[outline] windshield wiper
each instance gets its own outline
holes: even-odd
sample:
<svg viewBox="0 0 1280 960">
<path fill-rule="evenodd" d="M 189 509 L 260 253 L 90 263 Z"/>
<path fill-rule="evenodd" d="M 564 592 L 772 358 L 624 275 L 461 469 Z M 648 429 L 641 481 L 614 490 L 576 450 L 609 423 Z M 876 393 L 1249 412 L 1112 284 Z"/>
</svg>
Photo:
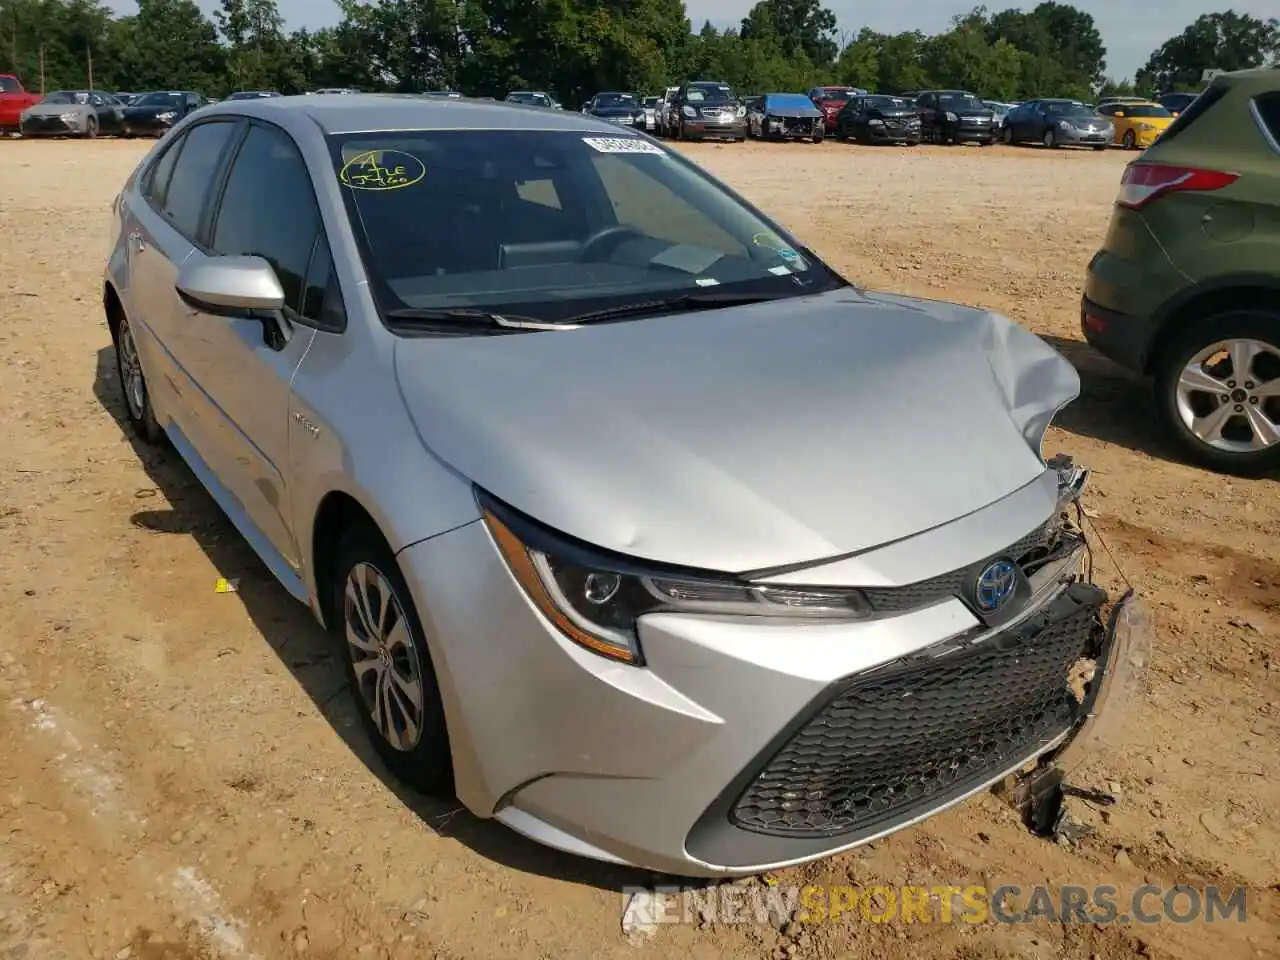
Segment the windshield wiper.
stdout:
<svg viewBox="0 0 1280 960">
<path fill-rule="evenodd" d="M 566 322 L 575 325 L 636 315 L 689 310 L 711 309 L 747 305 L 781 299 L 792 294 L 756 294 L 706 293 L 633 303 L 590 312 L 569 317 Z"/>
<path fill-rule="evenodd" d="M 388 319 L 406 321 L 436 321 L 445 323 L 495 327 L 503 329 L 522 330 L 553 330 L 572 329 L 572 324 L 543 321 L 537 318 L 516 314 L 504 314 L 472 308 L 401 308 L 385 311 Z"/>
</svg>

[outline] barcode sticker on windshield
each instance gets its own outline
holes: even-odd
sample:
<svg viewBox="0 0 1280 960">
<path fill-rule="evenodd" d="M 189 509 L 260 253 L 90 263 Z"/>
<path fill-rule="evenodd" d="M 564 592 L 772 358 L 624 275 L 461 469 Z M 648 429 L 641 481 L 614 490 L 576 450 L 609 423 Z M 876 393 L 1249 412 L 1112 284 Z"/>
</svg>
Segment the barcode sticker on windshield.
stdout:
<svg viewBox="0 0 1280 960">
<path fill-rule="evenodd" d="M 663 151 L 656 145 L 637 137 L 591 137 L 583 138 L 583 142 L 597 151 L 602 153 L 621 154 L 649 154 L 662 155 Z"/>
</svg>

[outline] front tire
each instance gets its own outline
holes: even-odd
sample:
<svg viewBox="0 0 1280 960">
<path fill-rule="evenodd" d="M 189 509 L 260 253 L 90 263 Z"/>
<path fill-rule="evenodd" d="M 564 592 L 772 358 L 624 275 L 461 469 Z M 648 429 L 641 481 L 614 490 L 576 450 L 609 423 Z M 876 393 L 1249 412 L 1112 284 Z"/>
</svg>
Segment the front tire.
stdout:
<svg viewBox="0 0 1280 960">
<path fill-rule="evenodd" d="M 96 117 L 90 116 L 86 121 L 84 136 L 87 139 L 95 139 L 98 134 L 98 122 Z"/>
<path fill-rule="evenodd" d="M 427 794 L 449 795 L 453 789 L 452 761 L 441 695 L 422 626 L 396 559 L 380 535 L 368 525 L 359 524 L 344 530 L 334 563 L 330 609 L 331 630 L 342 645 L 347 676 L 355 704 L 374 749 L 393 774 L 410 787 Z"/>
<path fill-rule="evenodd" d="M 1134 131 L 1130 130 L 1127 130 L 1124 135 L 1122 141 L 1124 149 L 1128 150 L 1132 150 L 1136 149 L 1136 137 Z"/>
<path fill-rule="evenodd" d="M 1014 145 L 1014 135 L 1012 127 L 1006 127 L 1003 133 L 1003 141 L 1005 144 L 1010 146 Z"/>
<path fill-rule="evenodd" d="M 1059 146 L 1056 137 L 1052 127 L 1044 132 L 1042 142 L 1045 147 L 1051 149 L 1055 149 Z"/>
<path fill-rule="evenodd" d="M 124 400 L 126 417 L 133 432 L 147 444 L 158 445 L 163 442 L 165 435 L 155 416 L 133 332 L 127 317 L 120 316 L 114 336 L 117 372 Z"/>
<path fill-rule="evenodd" d="M 1212 314 L 1179 334 L 1160 351 L 1154 364 L 1156 406 L 1163 425 L 1190 461 L 1218 472 L 1247 476 L 1265 474 L 1280 468 L 1280 311 L 1268 309 L 1244 309 Z"/>
</svg>

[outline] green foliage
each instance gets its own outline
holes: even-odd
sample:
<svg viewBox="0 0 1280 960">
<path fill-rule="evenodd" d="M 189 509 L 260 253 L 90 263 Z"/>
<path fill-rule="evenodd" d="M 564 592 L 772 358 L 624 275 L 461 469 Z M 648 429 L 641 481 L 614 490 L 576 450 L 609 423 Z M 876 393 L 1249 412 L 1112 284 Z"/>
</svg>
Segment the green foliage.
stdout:
<svg viewBox="0 0 1280 960">
<path fill-rule="evenodd" d="M 950 30 L 930 37 L 917 31 L 886 35 L 865 28 L 837 36 L 835 16 L 818 0 L 759 0 L 737 28 L 720 31 L 707 22 L 694 34 L 682 0 L 337 0 L 343 17 L 336 27 L 285 33 L 276 0 L 221 0 L 211 20 L 193 0 L 140 0 L 137 15 L 116 18 L 99 0 L 0 0 L 0 71 L 15 72 L 30 89 L 39 91 L 42 53 L 46 90 L 87 85 L 91 61 L 95 86 L 103 89 L 193 88 L 217 97 L 235 89 L 275 89 L 287 94 L 328 86 L 399 91 L 450 89 L 498 97 L 517 88 L 547 90 L 572 109 L 600 89 L 654 93 L 686 79 L 724 80 L 743 92 L 801 91 L 825 82 L 898 93 L 935 87 L 962 88 L 996 100 L 1058 95 L 1080 97 L 1198 87 L 1201 70 L 1260 66 L 1280 56 L 1280 24 L 1230 12 L 1204 15 L 1154 52 L 1134 83 L 1105 78 L 1105 48 L 1092 16 L 1071 5 L 1048 0 L 1028 9 L 1012 8 L 992 13 L 982 6 L 956 17 Z"/>
<path fill-rule="evenodd" d="M 1275 65 L 1280 54 L 1280 23 L 1275 19 L 1264 20 L 1229 11 L 1202 15 L 1181 33 L 1167 41 L 1153 53 L 1136 77 L 1139 87 L 1162 92 L 1179 91 L 1197 92 L 1202 88 L 1201 73 L 1209 68 L 1229 71 L 1265 66 L 1269 62 Z"/>
</svg>

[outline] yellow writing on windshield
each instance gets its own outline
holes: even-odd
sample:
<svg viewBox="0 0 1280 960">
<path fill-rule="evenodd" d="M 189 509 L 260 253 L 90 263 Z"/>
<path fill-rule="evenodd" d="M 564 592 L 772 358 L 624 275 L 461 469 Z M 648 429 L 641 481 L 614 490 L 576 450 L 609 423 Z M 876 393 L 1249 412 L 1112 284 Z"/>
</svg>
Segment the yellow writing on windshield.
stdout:
<svg viewBox="0 0 1280 960">
<path fill-rule="evenodd" d="M 339 181 L 354 189 L 381 191 L 399 189 L 414 185 L 422 180 L 426 173 L 425 165 L 411 154 L 394 150 L 372 150 L 360 153 L 346 162 L 339 172 Z"/>
</svg>

